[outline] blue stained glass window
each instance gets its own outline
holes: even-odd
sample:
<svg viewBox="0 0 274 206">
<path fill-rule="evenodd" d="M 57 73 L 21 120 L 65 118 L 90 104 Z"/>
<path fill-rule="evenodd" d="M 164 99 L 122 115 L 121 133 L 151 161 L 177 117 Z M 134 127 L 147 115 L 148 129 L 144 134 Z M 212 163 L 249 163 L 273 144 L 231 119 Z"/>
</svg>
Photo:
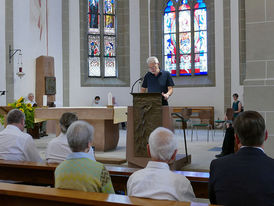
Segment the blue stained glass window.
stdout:
<svg viewBox="0 0 274 206">
<path fill-rule="evenodd" d="M 164 16 L 164 33 L 171 33 L 176 32 L 176 17 L 175 12 L 168 12 L 170 13 L 165 13 Z"/>
<path fill-rule="evenodd" d="M 208 39 L 207 34 L 207 8 L 205 2 L 202 0 L 180 0 L 173 1 L 168 1 L 164 10 L 164 47 L 164 64 L 165 70 L 170 71 L 173 76 L 180 75 L 180 76 L 203 75 L 208 74 L 208 66 L 207 43 Z M 178 25 L 179 29 L 175 30 Z"/>
<path fill-rule="evenodd" d="M 105 54 L 105 56 L 115 56 L 115 50 L 116 52 L 115 44 L 116 46 L 115 41 L 115 37 L 107 36 L 105 37 L 104 38 Z"/>
<path fill-rule="evenodd" d="M 165 55 L 176 55 L 176 35 L 174 34 L 165 34 L 164 41 L 165 41 L 164 43 L 165 47 L 164 52 Z"/>
<path fill-rule="evenodd" d="M 180 33 L 179 40 L 180 38 L 180 54 L 187 54 L 191 53 L 191 33 L 189 32 L 187 33 Z"/>
<path fill-rule="evenodd" d="M 93 57 L 96 56 L 100 56 L 100 36 L 94 35 L 89 35 L 88 37 L 89 51 L 89 55 Z"/>
<path fill-rule="evenodd" d="M 199 53 L 201 54 L 196 54 L 195 57 L 195 75 L 206 75 L 208 74 L 207 63 L 207 53 Z"/>
<path fill-rule="evenodd" d="M 195 32 L 195 53 L 202 53 L 207 52 L 207 32 L 205 31 L 201 31 L 199 32 Z"/>
<path fill-rule="evenodd" d="M 207 28 L 207 20 L 206 9 L 198 9 L 194 11 L 194 29 L 197 30 L 206 30 Z"/>
<path fill-rule="evenodd" d="M 184 11 L 180 11 L 179 14 L 179 32 L 182 32 L 191 31 L 191 14 L 190 10 L 186 10 Z"/>
<path fill-rule="evenodd" d="M 165 66 L 166 70 L 170 72 L 172 76 L 176 76 L 176 60 L 174 55 L 168 55 L 166 56 L 165 57 Z"/>
<path fill-rule="evenodd" d="M 183 76 L 191 76 L 191 55 L 181 55 L 180 60 L 180 75 Z"/>
<path fill-rule="evenodd" d="M 104 3 L 105 7 L 104 5 L 104 10 L 105 14 L 115 14 L 115 4 L 114 0 L 105 0 Z"/>
<path fill-rule="evenodd" d="M 200 8 L 206 8 L 206 3 L 205 5 L 204 0 L 197 0 L 197 3 L 195 5 L 195 9 Z"/>
<path fill-rule="evenodd" d="M 88 65 L 89 69 L 88 69 L 90 77 L 116 77 L 118 72 L 117 73 L 116 50 L 116 14 L 115 10 L 116 6 L 116 0 L 88 0 Z M 100 26 L 100 22 L 103 22 L 102 26 Z"/>
<path fill-rule="evenodd" d="M 175 11 L 175 6 L 174 8 L 173 4 L 172 0 L 171 0 L 167 3 L 167 7 L 165 8 L 165 12 L 168 12 Z"/>
<path fill-rule="evenodd" d="M 88 15 L 89 32 L 90 33 L 99 33 L 100 25 L 100 21 L 99 4 L 99 0 L 89 0 L 88 11 L 89 14 Z"/>
</svg>

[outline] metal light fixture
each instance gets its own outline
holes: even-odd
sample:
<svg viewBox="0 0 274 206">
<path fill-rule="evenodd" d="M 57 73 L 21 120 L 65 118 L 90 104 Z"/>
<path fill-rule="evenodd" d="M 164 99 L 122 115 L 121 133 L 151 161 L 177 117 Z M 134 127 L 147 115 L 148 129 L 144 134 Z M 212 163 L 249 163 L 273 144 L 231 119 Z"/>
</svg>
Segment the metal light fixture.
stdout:
<svg viewBox="0 0 274 206">
<path fill-rule="evenodd" d="M 16 49 L 12 50 L 11 47 L 11 45 L 9 45 L 9 63 L 11 63 L 11 60 L 14 55 L 18 52 L 19 52 L 18 59 L 18 63 L 17 63 L 19 71 L 16 74 L 16 75 L 21 78 L 20 79 L 26 74 L 23 71 L 22 55 L 22 53 L 21 49 Z"/>
</svg>

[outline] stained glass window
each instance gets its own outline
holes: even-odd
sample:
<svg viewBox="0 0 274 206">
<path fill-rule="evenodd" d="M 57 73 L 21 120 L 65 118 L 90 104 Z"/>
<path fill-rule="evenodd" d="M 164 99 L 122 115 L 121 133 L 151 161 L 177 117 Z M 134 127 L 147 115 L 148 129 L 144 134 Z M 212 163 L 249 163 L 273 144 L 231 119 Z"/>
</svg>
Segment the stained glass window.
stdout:
<svg viewBox="0 0 274 206">
<path fill-rule="evenodd" d="M 168 0 L 164 12 L 163 39 L 164 47 L 164 64 L 165 70 L 169 71 L 172 76 L 180 76 L 203 75 L 208 75 L 208 69 L 207 40 L 207 8 L 204 0 Z"/>
<path fill-rule="evenodd" d="M 117 77 L 116 46 L 116 0 L 88 0 L 88 69 L 89 77 Z"/>
</svg>

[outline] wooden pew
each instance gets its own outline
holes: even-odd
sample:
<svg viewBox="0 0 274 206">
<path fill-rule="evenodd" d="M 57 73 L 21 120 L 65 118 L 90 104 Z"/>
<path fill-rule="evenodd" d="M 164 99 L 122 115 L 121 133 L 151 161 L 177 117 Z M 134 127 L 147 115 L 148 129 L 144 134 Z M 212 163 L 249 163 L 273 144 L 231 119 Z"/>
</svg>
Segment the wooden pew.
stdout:
<svg viewBox="0 0 274 206">
<path fill-rule="evenodd" d="M 124 196 L 125 195 L 105 194 L 101 193 L 85 192 L 81 191 L 67 190 L 44 187 L 25 185 L 20 185 L 4 183 L 0 183 L 0 193 L 1 205 L 18 206 L 25 206 L 23 205 L 32 206 L 49 206 L 69 206 L 88 205 L 99 206 L 103 205 L 114 206 L 118 205 L 129 206 L 145 205 L 146 206 L 162 206 L 166 205 L 177 206 L 204 206 L 209 205 L 204 203 L 199 203 L 179 202 L 163 200 L 156 200 L 140 198 Z"/>
<path fill-rule="evenodd" d="M 6 180 L 21 181 L 25 184 L 42 185 L 47 185 L 54 186 L 54 172 L 58 164 L 39 163 L 29 162 L 8 161 L 4 160 L 0 160 L 0 180 Z M 178 171 L 174 171 L 187 177 L 191 182 L 196 197 L 201 198 L 208 198 L 208 186 L 209 172 L 200 172 Z M 127 181 L 130 175 L 134 172 L 138 170 L 137 168 L 131 168 L 115 166 L 111 166 L 105 165 L 106 169 L 109 171 L 111 178 L 115 191 L 126 191 L 126 187 Z"/>
</svg>

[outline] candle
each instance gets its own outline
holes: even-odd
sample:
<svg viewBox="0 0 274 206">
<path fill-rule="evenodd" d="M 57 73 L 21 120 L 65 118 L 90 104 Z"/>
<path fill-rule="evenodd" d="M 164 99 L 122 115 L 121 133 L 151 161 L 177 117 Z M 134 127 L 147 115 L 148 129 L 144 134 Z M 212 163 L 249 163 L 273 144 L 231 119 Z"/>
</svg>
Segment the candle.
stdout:
<svg viewBox="0 0 274 206">
<path fill-rule="evenodd" d="M 43 106 L 47 106 L 47 95 L 43 95 Z"/>
<path fill-rule="evenodd" d="M 108 94 L 108 105 L 111 106 L 112 106 L 112 93 L 110 91 Z"/>
</svg>

